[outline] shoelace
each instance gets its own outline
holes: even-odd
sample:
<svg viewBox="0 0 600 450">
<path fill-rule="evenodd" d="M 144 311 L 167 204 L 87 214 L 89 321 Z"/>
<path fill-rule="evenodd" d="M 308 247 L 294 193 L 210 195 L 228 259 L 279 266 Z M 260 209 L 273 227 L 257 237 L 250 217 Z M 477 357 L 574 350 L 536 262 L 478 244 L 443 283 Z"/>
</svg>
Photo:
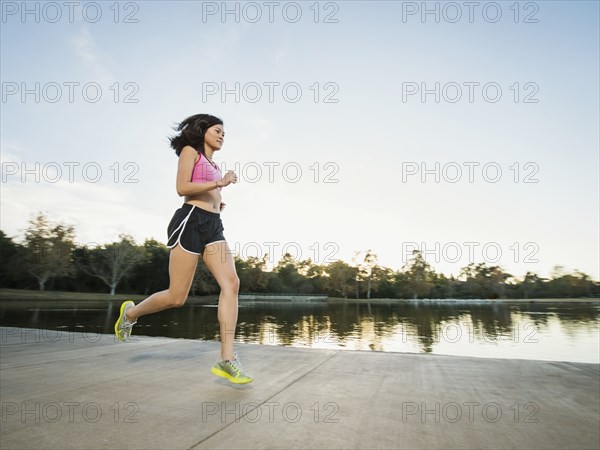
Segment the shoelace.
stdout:
<svg viewBox="0 0 600 450">
<path fill-rule="evenodd" d="M 241 373 L 242 371 L 242 365 L 238 358 L 238 356 L 236 352 L 234 352 L 234 358 L 231 360 L 229 360 L 229 363 L 234 370 L 238 373 Z"/>
<path fill-rule="evenodd" d="M 236 359 L 235 359 L 231 361 L 230 362 L 231 365 L 238 373 L 242 371 L 242 366 L 240 361 Z"/>
<path fill-rule="evenodd" d="M 123 329 L 131 329 L 133 325 L 137 323 L 137 321 L 131 322 L 129 322 L 126 318 L 125 320 L 121 327 Z"/>
</svg>

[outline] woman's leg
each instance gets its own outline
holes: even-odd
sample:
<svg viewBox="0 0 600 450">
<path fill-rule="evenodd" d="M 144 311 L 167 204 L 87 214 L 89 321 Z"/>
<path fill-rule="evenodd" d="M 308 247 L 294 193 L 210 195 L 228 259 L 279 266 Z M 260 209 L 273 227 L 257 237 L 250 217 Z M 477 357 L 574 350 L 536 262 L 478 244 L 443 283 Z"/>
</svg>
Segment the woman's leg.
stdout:
<svg viewBox="0 0 600 450">
<path fill-rule="evenodd" d="M 135 321 L 138 317 L 170 308 L 183 306 L 188 296 L 193 280 L 199 256 L 185 251 L 179 244 L 171 249 L 169 259 L 169 272 L 170 280 L 169 289 L 155 293 L 140 303 L 128 309 L 126 316 L 129 321 Z"/>
<path fill-rule="evenodd" d="M 233 346 L 238 314 L 238 303 L 239 281 L 230 249 L 225 241 L 207 244 L 203 254 L 203 260 L 207 267 L 214 277 L 219 285 L 221 290 L 219 297 L 218 308 L 218 318 L 220 327 L 221 345 L 221 359 L 232 360 L 234 356 L 233 353 Z"/>
</svg>

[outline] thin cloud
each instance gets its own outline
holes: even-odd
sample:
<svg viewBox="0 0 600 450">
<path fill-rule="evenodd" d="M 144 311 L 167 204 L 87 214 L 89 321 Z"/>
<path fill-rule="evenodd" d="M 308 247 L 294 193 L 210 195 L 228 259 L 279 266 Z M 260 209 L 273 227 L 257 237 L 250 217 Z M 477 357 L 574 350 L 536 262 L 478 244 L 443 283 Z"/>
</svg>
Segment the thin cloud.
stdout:
<svg viewBox="0 0 600 450">
<path fill-rule="evenodd" d="M 96 81 L 108 84 L 116 80 L 115 76 L 111 72 L 108 68 L 109 63 L 108 59 L 98 47 L 91 32 L 87 26 L 83 24 L 78 33 L 70 37 L 67 41 L 74 51 L 83 72 L 87 75 L 91 75 Z"/>
<path fill-rule="evenodd" d="M 15 142 L 2 140 L 0 143 L 0 162 L 3 166 L 8 163 L 15 163 L 20 164 L 23 162 L 23 158 L 20 155 L 24 154 L 24 148 Z"/>
</svg>

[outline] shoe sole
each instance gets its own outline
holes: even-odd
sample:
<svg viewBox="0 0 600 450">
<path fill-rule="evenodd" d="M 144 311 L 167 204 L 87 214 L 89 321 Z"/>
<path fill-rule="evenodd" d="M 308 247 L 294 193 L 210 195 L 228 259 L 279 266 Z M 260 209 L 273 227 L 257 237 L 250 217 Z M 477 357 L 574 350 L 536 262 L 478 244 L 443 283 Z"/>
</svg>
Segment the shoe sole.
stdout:
<svg viewBox="0 0 600 450">
<path fill-rule="evenodd" d="M 211 368 L 211 373 L 218 376 L 225 378 L 231 382 L 235 384 L 245 384 L 249 383 L 253 381 L 253 379 L 244 380 L 240 380 L 233 377 L 226 372 L 223 371 L 214 367 Z"/>
<path fill-rule="evenodd" d="M 118 330 L 118 326 L 122 319 L 124 314 L 126 305 L 128 305 L 130 301 L 126 301 L 124 302 L 123 302 L 120 308 L 120 314 L 118 319 L 115 324 L 114 328 L 115 334 L 117 338 L 120 342 L 125 342 L 125 340 L 122 340 L 119 336 Z"/>
</svg>

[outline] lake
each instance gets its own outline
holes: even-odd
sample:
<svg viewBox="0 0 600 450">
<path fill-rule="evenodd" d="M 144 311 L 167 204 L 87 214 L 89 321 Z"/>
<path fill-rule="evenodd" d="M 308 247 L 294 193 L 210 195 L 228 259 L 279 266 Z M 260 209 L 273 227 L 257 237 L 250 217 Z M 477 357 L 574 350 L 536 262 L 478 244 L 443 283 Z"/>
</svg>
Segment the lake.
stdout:
<svg viewBox="0 0 600 450">
<path fill-rule="evenodd" d="M 549 360 L 600 363 L 600 302 L 574 303 L 550 302 L 426 301 L 365 301 L 355 302 L 325 301 L 321 302 L 245 301 L 240 303 L 236 341 L 255 344 L 367 351 L 424 353 L 484 357 Z M 3 327 L 25 327 L 47 330 L 59 330 L 82 334 L 91 342 L 98 333 L 111 334 L 121 301 L 21 300 L 3 299 L 0 303 L 0 322 Z M 132 339 L 137 335 L 156 336 L 204 340 L 219 340 L 216 300 L 213 304 L 188 303 L 184 306 L 141 317 L 134 327 Z M 52 339 L 52 333 L 29 337 L 29 342 L 38 339 Z"/>
</svg>

